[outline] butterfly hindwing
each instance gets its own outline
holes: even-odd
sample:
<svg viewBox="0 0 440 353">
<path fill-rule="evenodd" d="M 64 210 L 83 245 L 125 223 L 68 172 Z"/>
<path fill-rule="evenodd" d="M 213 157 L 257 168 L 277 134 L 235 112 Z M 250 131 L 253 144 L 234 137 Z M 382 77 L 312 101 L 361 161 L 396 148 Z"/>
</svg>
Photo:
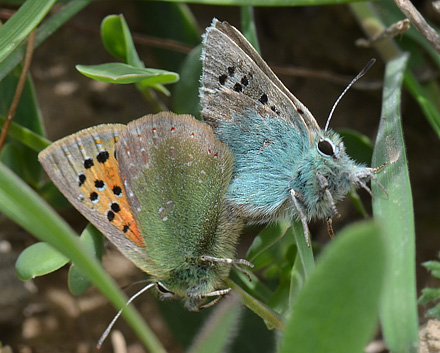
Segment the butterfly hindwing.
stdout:
<svg viewBox="0 0 440 353">
<path fill-rule="evenodd" d="M 115 156 L 115 147 L 119 135 L 127 128 L 123 125 L 117 124 L 108 124 L 86 129 L 55 142 L 39 154 L 39 159 L 45 170 L 56 186 L 75 207 L 113 243 L 118 247 L 121 252 L 132 260 L 136 265 L 145 270 L 144 264 L 146 255 L 144 249 L 146 245 L 140 234 L 135 220 L 132 215 L 123 184 L 119 174 L 119 166 Z"/>
<path fill-rule="evenodd" d="M 230 152 L 221 142 L 217 141 L 209 127 L 190 116 L 162 113 L 144 117 L 129 124 L 127 129 L 121 136 L 117 149 L 117 154 L 129 199 L 145 241 L 148 245 L 149 269 L 162 280 L 170 276 L 170 271 L 178 271 L 186 266 L 195 267 L 203 255 L 233 258 L 239 230 L 233 221 L 227 219 L 223 198 L 231 177 L 233 160 Z M 193 280 L 202 281 L 196 275 Z M 176 283 L 180 277 L 175 273 Z M 213 248 L 217 247 L 221 248 L 220 252 Z M 186 291 L 189 284 L 185 283 Z"/>
</svg>

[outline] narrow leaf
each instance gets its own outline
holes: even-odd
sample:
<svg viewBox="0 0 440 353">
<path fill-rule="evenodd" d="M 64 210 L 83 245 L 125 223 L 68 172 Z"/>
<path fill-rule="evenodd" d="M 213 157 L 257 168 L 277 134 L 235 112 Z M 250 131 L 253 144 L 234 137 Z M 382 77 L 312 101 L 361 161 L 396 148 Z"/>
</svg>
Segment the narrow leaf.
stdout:
<svg viewBox="0 0 440 353">
<path fill-rule="evenodd" d="M 381 305 L 381 320 L 383 332 L 387 345 L 392 352 L 416 352 L 418 339 L 418 322 L 415 271 L 415 235 L 413 203 L 401 123 L 400 110 L 401 87 L 408 56 L 403 55 L 388 62 L 386 67 L 383 97 L 382 118 L 380 124 L 373 157 L 373 165 L 378 166 L 385 161 L 389 163 L 382 172 L 377 175 L 378 180 L 388 191 L 389 199 L 374 182 L 372 186 L 373 193 L 377 195 L 373 201 L 373 210 L 376 220 L 380 221 L 384 231 L 389 264 L 386 276 L 386 283 Z"/>
<path fill-rule="evenodd" d="M 142 84 L 150 86 L 162 83 L 164 84 L 177 82 L 179 77 L 178 74 L 164 70 L 141 68 L 122 63 L 108 63 L 104 64 L 87 66 L 83 65 L 77 65 L 76 67 L 79 72 L 88 77 L 99 81 L 120 84 L 126 84 L 142 82 Z"/>
</svg>

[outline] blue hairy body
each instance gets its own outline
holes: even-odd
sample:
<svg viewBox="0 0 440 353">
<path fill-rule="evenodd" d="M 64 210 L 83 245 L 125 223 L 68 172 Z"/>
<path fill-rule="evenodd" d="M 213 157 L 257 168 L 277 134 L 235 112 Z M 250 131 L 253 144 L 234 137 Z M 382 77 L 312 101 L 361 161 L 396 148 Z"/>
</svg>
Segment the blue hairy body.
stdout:
<svg viewBox="0 0 440 353">
<path fill-rule="evenodd" d="M 366 167 L 357 164 L 346 155 L 339 135 L 331 131 L 325 132 L 325 137 L 331 139 L 335 146 L 341 147 L 337 161 L 333 156 L 322 155 L 318 150 L 317 143 L 322 136 L 315 134 L 310 141 L 306 128 L 299 130 L 282 119 L 262 116 L 249 110 L 246 116 L 234 115 L 232 121 L 220 121 L 216 130 L 216 136 L 230 147 L 235 159 L 233 177 L 226 196 L 227 200 L 246 217 L 255 222 L 266 222 L 281 216 L 300 218 L 297 208 L 292 204 L 291 190 L 295 190 L 299 196 L 299 201 L 308 220 L 315 218 L 327 218 L 333 215 L 332 205 L 327 198 L 325 189 L 316 174 L 323 176 L 328 183 L 328 188 L 335 202 L 344 197 L 357 180 L 353 176 Z"/>
</svg>

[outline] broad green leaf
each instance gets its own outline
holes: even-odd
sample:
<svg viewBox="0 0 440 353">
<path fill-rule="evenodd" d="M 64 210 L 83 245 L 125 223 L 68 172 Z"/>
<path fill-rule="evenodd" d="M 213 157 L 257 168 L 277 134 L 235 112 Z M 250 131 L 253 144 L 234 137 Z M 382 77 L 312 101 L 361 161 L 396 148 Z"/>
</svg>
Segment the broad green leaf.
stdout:
<svg viewBox="0 0 440 353">
<path fill-rule="evenodd" d="M 256 50 L 257 52 L 261 54 L 260 46 L 259 45 L 257 33 L 254 18 L 254 10 L 252 6 L 241 6 L 241 29 L 242 33 L 251 44 Z"/>
<path fill-rule="evenodd" d="M 69 262 L 69 258 L 68 258 L 52 247 L 52 246 L 45 242 L 40 242 L 32 245 L 25 249 L 19 256 L 16 262 L 16 271 L 19 278 L 24 281 L 32 279 L 39 276 L 42 276 L 57 270 Z"/>
<path fill-rule="evenodd" d="M 379 302 L 386 263 L 386 254 L 380 229 L 371 222 L 364 222 L 348 227 L 340 232 L 321 254 L 316 266 L 294 304 L 290 319 L 287 323 L 281 347 L 281 353 L 309 353 L 314 352 L 337 353 L 345 352 L 356 353 L 361 353 L 368 342 L 372 338 L 377 327 Z"/>
<path fill-rule="evenodd" d="M 141 68 L 122 63 L 108 63 L 104 64 L 87 66 L 83 65 L 77 65 L 76 68 L 84 75 L 88 77 L 99 81 L 120 84 L 128 84 L 141 82 L 143 85 L 150 86 L 158 84 L 164 84 L 177 82 L 179 78 L 178 74 L 164 70 Z"/>
<path fill-rule="evenodd" d="M 426 314 L 427 317 L 433 317 L 437 319 L 438 320 L 440 320 L 440 304 L 437 304 L 437 305 L 427 311 Z"/>
<path fill-rule="evenodd" d="M 114 56 L 125 62 L 128 65 L 135 68 L 149 70 L 154 70 L 152 69 L 145 69 L 145 65 L 140 59 L 135 47 L 128 25 L 122 15 L 110 15 L 103 20 L 101 26 L 101 33 L 102 39 L 107 50 Z M 177 74 L 172 73 L 173 77 L 169 78 L 164 77 L 165 81 L 148 79 L 125 82 L 123 78 L 118 82 L 108 81 L 104 80 L 105 82 L 120 83 L 135 83 L 138 90 L 142 92 L 147 100 L 151 100 L 150 93 L 147 91 L 152 88 L 157 90 L 168 96 L 170 95 L 169 91 L 162 84 L 177 82 L 179 78 Z M 120 68 L 115 68 L 113 73 L 110 69 L 110 75 L 116 74 Z M 103 80 L 97 77 L 88 76 L 97 80 Z M 161 73 L 164 75 L 170 73 L 165 71 Z M 126 73 L 130 76 L 130 72 Z M 135 71 L 134 75 L 138 75 Z"/>
</svg>

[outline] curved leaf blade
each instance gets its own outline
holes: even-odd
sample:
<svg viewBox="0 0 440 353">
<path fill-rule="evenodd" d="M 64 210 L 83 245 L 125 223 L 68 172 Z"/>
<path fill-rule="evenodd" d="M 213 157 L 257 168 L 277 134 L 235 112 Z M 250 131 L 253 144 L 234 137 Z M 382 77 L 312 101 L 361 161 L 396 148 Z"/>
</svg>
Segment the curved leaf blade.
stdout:
<svg viewBox="0 0 440 353">
<path fill-rule="evenodd" d="M 140 59 L 137 52 L 127 23 L 123 15 L 109 15 L 101 22 L 101 35 L 104 45 L 109 53 L 124 62 L 135 67 L 142 68 L 145 66 Z"/>
<path fill-rule="evenodd" d="M 141 68 L 122 63 L 104 63 L 106 64 L 94 65 L 77 65 L 76 67 L 79 72 L 88 77 L 98 81 L 120 84 L 142 83 L 143 86 L 147 85 L 152 86 L 158 84 L 164 84 L 177 82 L 179 78 L 178 74 L 164 70 Z"/>
<path fill-rule="evenodd" d="M 373 211 L 376 219 L 381 222 L 384 230 L 389 264 L 381 307 L 381 322 L 385 340 L 391 351 L 396 352 L 417 352 L 418 332 L 418 322 L 415 271 L 415 233 L 413 204 L 400 115 L 401 87 L 408 58 L 406 54 L 389 61 L 386 66 L 383 98 L 382 117 L 373 156 L 373 166 L 378 166 L 385 161 L 389 163 L 382 172 L 377 175 L 378 180 L 387 190 L 389 198 L 383 197 L 383 193 L 378 186 L 373 183 L 372 190 L 377 196 L 373 201 Z"/>
</svg>

